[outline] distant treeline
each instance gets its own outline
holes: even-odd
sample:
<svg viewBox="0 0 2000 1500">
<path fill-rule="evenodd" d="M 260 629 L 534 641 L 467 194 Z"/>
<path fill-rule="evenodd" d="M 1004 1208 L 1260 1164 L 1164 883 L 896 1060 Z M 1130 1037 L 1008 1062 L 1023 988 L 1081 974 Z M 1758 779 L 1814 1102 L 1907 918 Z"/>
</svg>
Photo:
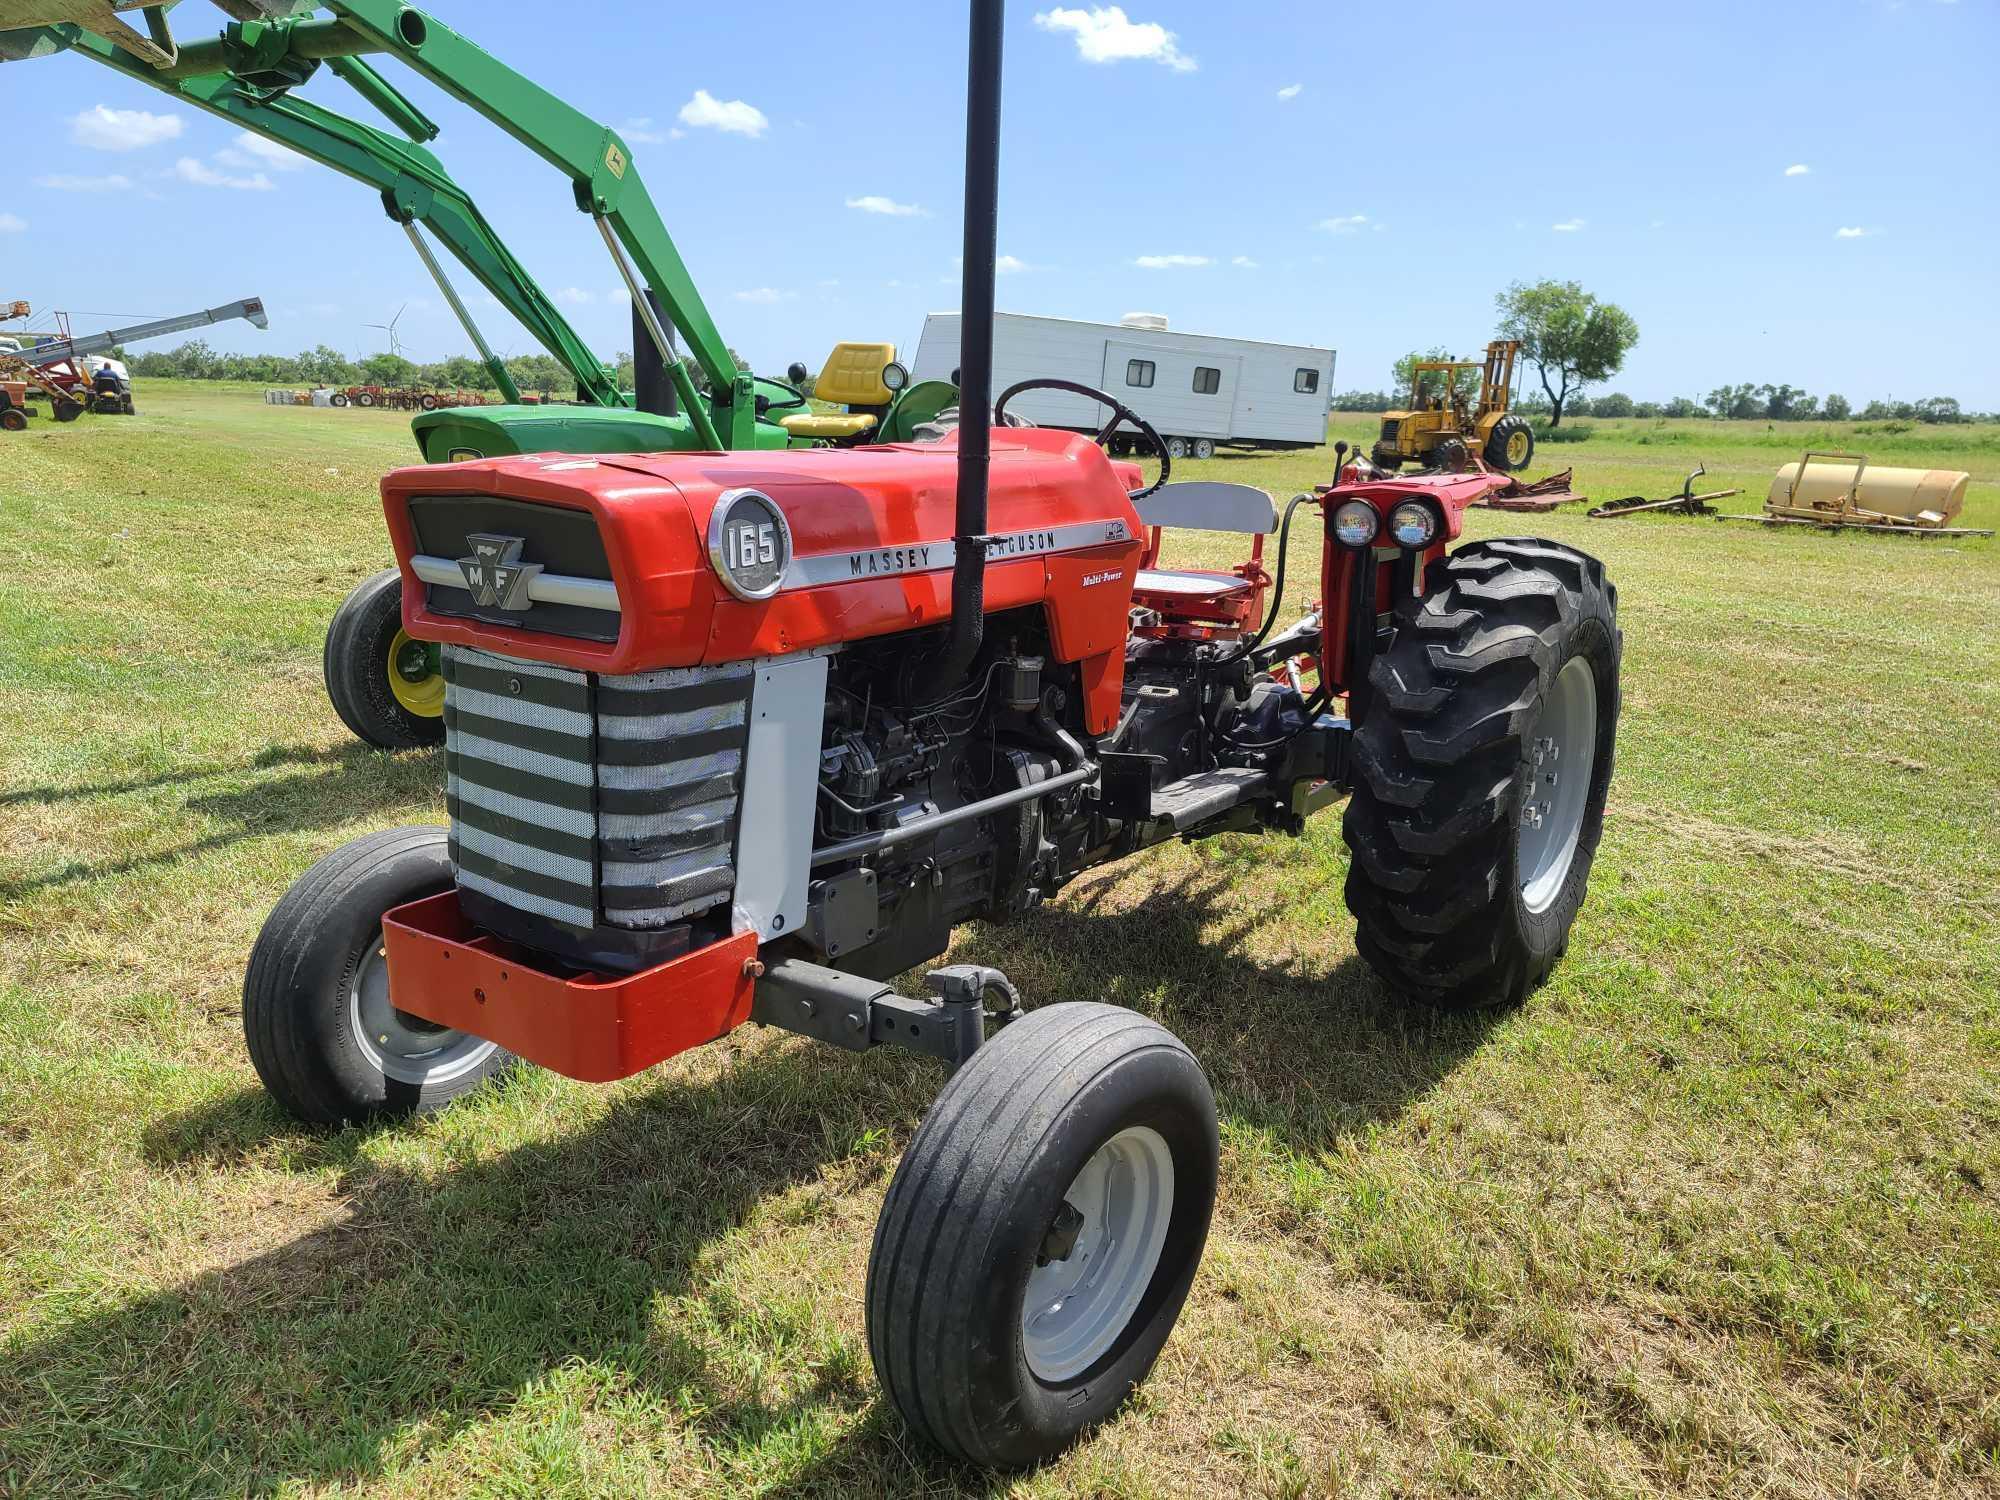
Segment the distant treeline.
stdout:
<svg viewBox="0 0 2000 1500">
<path fill-rule="evenodd" d="M 1793 421 L 1897 420 L 1942 424 L 2000 420 L 2000 413 L 1982 414 L 1964 409 L 1955 397 L 1933 397 L 1915 401 L 1876 399 L 1857 409 L 1840 393 L 1817 397 L 1791 385 L 1722 385 L 1701 398 L 1678 397 L 1666 402 L 1638 401 L 1618 391 L 1597 397 L 1572 396 L 1565 406 L 1564 416 L 1611 418 L 1652 418 Z M 1334 397 L 1333 409 L 1346 412 L 1379 412 L 1401 407 L 1408 398 L 1375 391 L 1348 391 Z M 1531 416 L 1546 415 L 1550 409 L 1545 396 L 1525 393 L 1515 408 Z"/>
<path fill-rule="evenodd" d="M 493 391 L 498 385 L 485 363 L 463 354 L 432 363 L 419 363 L 393 353 L 377 353 L 355 361 L 324 344 L 298 355 L 222 353 L 198 338 L 165 351 L 152 350 L 133 356 L 114 350 L 135 377 L 246 381 L 274 386 L 350 386 L 362 384 Z M 559 361 L 544 352 L 510 357 L 504 363 L 520 391 L 569 396 L 575 392 L 575 378 Z M 620 351 L 615 362 L 616 378 L 622 389 L 633 389 L 635 378 L 631 354 Z M 695 386 L 705 391 L 708 383 L 705 373 L 686 359 Z M 736 355 L 738 369 L 750 369 L 748 363 Z"/>
<path fill-rule="evenodd" d="M 166 351 L 147 351 L 125 361 L 137 377 L 252 381 L 268 385 L 419 385 L 443 389 L 494 390 L 497 385 L 484 363 L 463 354 L 433 363 L 417 363 L 396 354 L 378 353 L 356 361 L 323 344 L 297 356 L 220 353 L 198 339 Z M 2000 420 L 2000 414 L 1967 411 L 1955 397 L 1934 397 L 1913 401 L 1875 399 L 1858 409 L 1839 393 L 1818 397 L 1792 385 L 1720 385 L 1702 398 L 1678 397 L 1666 402 L 1637 401 L 1619 391 L 1597 397 L 1571 396 L 1564 415 L 1606 418 L 1717 418 L 1780 421 L 1900 420 L 1934 424 Z M 520 390 L 567 395 L 575 387 L 571 375 L 553 356 L 538 353 L 514 356 L 505 363 Z M 1406 398 L 1378 391 L 1348 391 L 1333 398 L 1334 411 L 1380 412 L 1401 406 Z M 1548 414 L 1546 397 L 1526 392 L 1516 408 L 1531 416 Z M 634 382 L 630 355 L 618 354 L 618 381 L 628 390 Z M 739 356 L 738 368 L 750 368 Z"/>
</svg>

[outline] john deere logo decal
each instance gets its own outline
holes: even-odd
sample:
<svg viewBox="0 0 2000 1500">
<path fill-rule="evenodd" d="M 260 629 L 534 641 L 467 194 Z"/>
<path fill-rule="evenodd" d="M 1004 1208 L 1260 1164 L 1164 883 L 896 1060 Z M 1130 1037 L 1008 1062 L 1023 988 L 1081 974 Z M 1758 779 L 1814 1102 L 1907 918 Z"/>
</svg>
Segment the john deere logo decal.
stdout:
<svg viewBox="0 0 2000 1500">
<path fill-rule="evenodd" d="M 477 605 L 523 612 L 531 607 L 529 588 L 534 577 L 543 571 L 540 564 L 522 564 L 519 559 L 525 544 L 522 538 L 474 533 L 466 538 L 473 555 L 458 560 L 458 566 Z"/>
</svg>

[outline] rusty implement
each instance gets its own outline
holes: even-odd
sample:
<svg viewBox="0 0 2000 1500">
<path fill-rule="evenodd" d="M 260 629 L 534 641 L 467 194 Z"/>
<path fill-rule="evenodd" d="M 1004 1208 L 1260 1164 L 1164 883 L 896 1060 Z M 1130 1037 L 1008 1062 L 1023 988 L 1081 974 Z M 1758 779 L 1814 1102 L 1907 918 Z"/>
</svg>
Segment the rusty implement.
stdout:
<svg viewBox="0 0 2000 1500">
<path fill-rule="evenodd" d="M 1505 485 L 1498 487 L 1482 499 L 1472 502 L 1472 506 L 1516 513 L 1545 513 L 1557 509 L 1561 504 L 1584 501 L 1588 498 L 1572 491 L 1573 469 L 1566 469 L 1538 481 L 1526 483 L 1510 477 Z"/>
<path fill-rule="evenodd" d="M 1769 525 L 1803 525 L 1832 530 L 1849 529 L 1924 536 L 1992 536 L 1993 529 L 1951 526 L 1961 509 L 1971 476 L 1965 471 L 1929 470 L 1871 466 L 1865 454 L 1808 450 L 1798 462 L 1782 466 L 1774 477 L 1763 515 L 1721 517 L 1730 520 L 1753 520 Z"/>
<path fill-rule="evenodd" d="M 1699 465 L 1684 478 L 1682 491 L 1677 495 L 1656 499 L 1635 495 L 1607 502 L 1586 512 L 1590 518 L 1603 519 L 1648 512 L 1694 515 L 1712 515 L 1716 513 L 1710 502 L 1742 493 L 1739 487 L 1695 494 L 1692 487 L 1695 480 L 1705 474 L 1705 465 Z"/>
</svg>

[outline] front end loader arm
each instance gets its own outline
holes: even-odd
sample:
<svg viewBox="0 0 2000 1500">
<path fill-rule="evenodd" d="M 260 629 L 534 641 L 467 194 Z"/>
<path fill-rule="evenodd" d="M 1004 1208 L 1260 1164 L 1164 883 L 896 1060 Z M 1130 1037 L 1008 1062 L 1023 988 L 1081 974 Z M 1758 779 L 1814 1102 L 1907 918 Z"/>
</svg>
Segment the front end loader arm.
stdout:
<svg viewBox="0 0 2000 1500">
<path fill-rule="evenodd" d="M 434 138 L 437 129 L 360 58 L 390 53 L 570 176 L 577 207 L 599 223 L 626 273 L 621 245 L 710 382 L 711 399 L 701 397 L 684 365 L 661 349 L 697 438 L 710 447 L 753 447 L 756 422 L 753 381 L 735 365 L 619 136 L 505 65 L 444 24 L 399 0 L 330 0 L 333 16 L 232 22 L 217 39 L 178 45 L 172 63 L 159 67 L 74 23 L 0 33 L 0 60 L 73 50 L 377 188 L 392 219 L 421 222 L 575 375 L 583 398 L 607 407 L 626 404 L 613 379 L 498 238 L 470 198 L 420 142 Z M 412 140 L 408 142 L 289 94 L 323 63 Z M 514 397 L 511 380 L 495 369 L 503 391 Z"/>
<path fill-rule="evenodd" d="M 616 132 L 515 71 L 449 27 L 400 0 L 327 0 L 327 8 L 347 26 L 501 129 L 571 178 L 577 208 L 610 227 L 635 262 L 643 282 L 656 294 L 709 381 L 720 418 L 727 423 L 723 446 L 751 447 L 755 420 L 753 380 L 738 370 L 652 200 L 626 146 Z M 704 425 L 705 405 L 685 372 L 664 348 L 660 354 L 672 364 L 682 402 L 698 426 Z"/>
</svg>

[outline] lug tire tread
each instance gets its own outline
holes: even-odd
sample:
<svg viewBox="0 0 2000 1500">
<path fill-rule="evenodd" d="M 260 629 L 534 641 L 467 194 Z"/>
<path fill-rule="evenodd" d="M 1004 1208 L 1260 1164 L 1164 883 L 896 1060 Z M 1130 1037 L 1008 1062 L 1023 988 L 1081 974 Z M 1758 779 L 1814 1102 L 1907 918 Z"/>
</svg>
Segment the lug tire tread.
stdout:
<svg viewBox="0 0 2000 1500">
<path fill-rule="evenodd" d="M 1618 704 L 1617 671 L 1623 643 L 1616 626 L 1616 594 L 1597 559 L 1560 544 L 1531 538 L 1471 543 L 1429 570 L 1429 594 L 1399 612 L 1393 645 L 1369 669 L 1374 696 L 1350 747 L 1356 785 L 1344 816 L 1343 833 L 1351 853 L 1345 899 L 1357 922 L 1357 950 L 1401 998 L 1444 1010 L 1517 1002 L 1542 981 L 1562 951 L 1601 831 L 1603 793 L 1610 780 Z M 1608 712 L 1571 875 L 1554 936 L 1521 918 L 1514 869 L 1522 749 L 1562 664 L 1595 641 L 1608 658 L 1609 694 L 1600 682 L 1599 721 Z"/>
</svg>

